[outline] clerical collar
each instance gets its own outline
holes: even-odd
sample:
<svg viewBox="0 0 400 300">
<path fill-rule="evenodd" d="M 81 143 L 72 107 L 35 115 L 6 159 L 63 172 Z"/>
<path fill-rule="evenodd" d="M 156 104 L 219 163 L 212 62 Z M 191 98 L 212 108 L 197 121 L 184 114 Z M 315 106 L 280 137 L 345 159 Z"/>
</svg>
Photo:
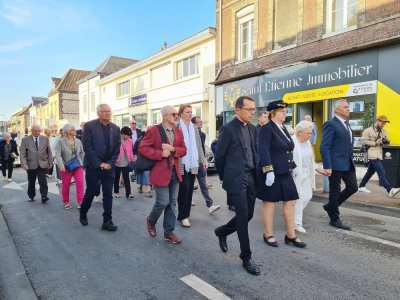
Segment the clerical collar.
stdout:
<svg viewBox="0 0 400 300">
<path fill-rule="evenodd" d="M 236 118 L 241 124 L 241 125 L 245 126 L 248 124 L 244 122 L 237 117 Z"/>
</svg>

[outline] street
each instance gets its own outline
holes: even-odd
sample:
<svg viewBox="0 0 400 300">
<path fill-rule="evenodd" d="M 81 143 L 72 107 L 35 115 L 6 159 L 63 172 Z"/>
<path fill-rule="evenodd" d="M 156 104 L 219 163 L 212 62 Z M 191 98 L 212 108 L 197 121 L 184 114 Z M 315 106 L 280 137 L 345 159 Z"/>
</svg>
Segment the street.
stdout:
<svg viewBox="0 0 400 300">
<path fill-rule="evenodd" d="M 15 183 L 0 181 L 0 199 L 1 209 L 30 282 L 38 298 L 43 299 L 207 299 L 203 294 L 184 282 L 184 277 L 192 274 L 216 289 L 220 299 L 398 299 L 400 292 L 400 219 L 351 209 L 341 208 L 342 219 L 352 226 L 352 232 L 339 231 L 328 225 L 328 219 L 320 203 L 310 202 L 305 211 L 304 226 L 309 234 L 299 236 L 308 246 L 303 250 L 284 244 L 284 228 L 281 205 L 275 212 L 275 235 L 280 244 L 278 248 L 269 247 L 262 241 L 261 201 L 257 200 L 254 217 L 249 226 L 250 238 L 254 260 L 261 268 L 261 276 L 255 277 L 247 273 L 241 265 L 237 235 L 228 236 L 228 253 L 222 253 L 213 230 L 231 218 L 235 214 L 227 209 L 225 193 L 222 189 L 217 175 L 208 176 L 213 186 L 209 191 L 216 204 L 222 207 L 214 215 L 210 215 L 199 190 L 194 192 L 195 207 L 193 206 L 190 220 L 193 227 L 188 229 L 176 224 L 176 234 L 184 238 L 181 245 L 173 245 L 163 240 L 162 218 L 157 225 L 157 236 L 154 240 L 147 233 L 145 220 L 155 200 L 138 193 L 134 182 L 135 199 L 129 201 L 124 197 L 114 199 L 113 220 L 118 227 L 116 232 L 100 231 L 102 220 L 102 203 L 93 203 L 88 215 L 89 225 L 84 228 L 79 222 L 75 199 L 75 185 L 71 189 L 71 203 L 74 208 L 70 210 L 63 210 L 61 198 L 53 179 L 49 180 L 50 184 L 49 202 L 42 205 L 38 189 L 35 202 L 27 202 L 27 180 L 25 172 L 18 167 L 13 176 Z"/>
</svg>

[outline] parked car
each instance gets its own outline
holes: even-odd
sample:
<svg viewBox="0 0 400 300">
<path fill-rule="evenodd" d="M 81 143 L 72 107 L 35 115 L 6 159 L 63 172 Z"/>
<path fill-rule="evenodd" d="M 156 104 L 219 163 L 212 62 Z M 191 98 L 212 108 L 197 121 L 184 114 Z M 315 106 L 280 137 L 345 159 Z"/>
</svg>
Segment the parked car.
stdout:
<svg viewBox="0 0 400 300">
<path fill-rule="evenodd" d="M 211 174 L 212 173 L 216 173 L 217 171 L 215 164 L 215 158 L 214 154 L 208 146 L 205 146 L 207 162 L 208 162 L 208 166 L 207 173 Z"/>
</svg>

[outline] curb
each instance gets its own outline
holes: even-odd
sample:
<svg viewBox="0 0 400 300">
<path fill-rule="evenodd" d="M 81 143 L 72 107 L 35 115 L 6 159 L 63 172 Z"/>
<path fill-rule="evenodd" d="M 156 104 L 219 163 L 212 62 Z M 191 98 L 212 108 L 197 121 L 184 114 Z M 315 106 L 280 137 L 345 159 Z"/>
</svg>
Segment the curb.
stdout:
<svg viewBox="0 0 400 300">
<path fill-rule="evenodd" d="M 0 284 L 1 293 L 0 298 L 6 300 L 10 299 L 14 300 L 37 300 L 38 298 L 33 288 L 20 258 L 6 222 L 0 207 Z"/>
<path fill-rule="evenodd" d="M 343 202 L 342 207 L 364 211 L 387 216 L 398 218 L 400 218 L 400 208 L 380 205 L 363 202 L 348 200 L 348 201 Z M 328 201 L 328 197 L 325 197 L 317 195 L 313 195 L 313 198 L 310 200 L 313 202 L 326 204 Z"/>
</svg>

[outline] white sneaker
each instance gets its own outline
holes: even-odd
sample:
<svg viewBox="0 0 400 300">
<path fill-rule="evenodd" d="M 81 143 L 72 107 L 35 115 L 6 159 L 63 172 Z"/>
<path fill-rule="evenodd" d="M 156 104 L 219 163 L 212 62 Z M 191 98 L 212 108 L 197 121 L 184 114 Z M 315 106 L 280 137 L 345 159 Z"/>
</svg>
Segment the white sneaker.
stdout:
<svg viewBox="0 0 400 300">
<path fill-rule="evenodd" d="M 5 176 L 3 179 L 4 181 L 8 181 L 8 180 Z"/>
<path fill-rule="evenodd" d="M 220 209 L 220 206 L 218 205 L 211 205 L 213 206 L 209 207 L 209 214 L 212 214 L 219 209 Z"/>
<path fill-rule="evenodd" d="M 194 206 L 195 206 L 195 201 L 193 199 L 191 205 Z"/>
<path fill-rule="evenodd" d="M 101 201 L 101 200 L 97 195 L 96 197 L 95 195 L 94 200 L 96 203 L 100 203 Z"/>
<path fill-rule="evenodd" d="M 302 226 L 298 224 L 297 224 L 295 228 L 295 231 L 302 234 L 306 234 L 307 233 L 303 226 Z"/>
<path fill-rule="evenodd" d="M 12 182 L 13 180 L 10 178 L 7 179 L 8 182 Z"/>
<path fill-rule="evenodd" d="M 190 227 L 191 226 L 189 220 L 187 219 L 183 219 L 181 222 L 183 227 Z"/>
<path fill-rule="evenodd" d="M 51 177 L 51 175 L 47 174 L 46 173 L 46 177 L 49 178 Z"/>
<path fill-rule="evenodd" d="M 62 180 L 57 180 L 57 184 L 62 184 Z"/>
<path fill-rule="evenodd" d="M 389 197 L 391 197 L 391 198 L 395 196 L 400 190 L 400 188 L 392 188 L 389 192 Z"/>
<path fill-rule="evenodd" d="M 359 187 L 358 190 L 358 192 L 370 193 L 372 192 L 365 187 Z"/>
</svg>

